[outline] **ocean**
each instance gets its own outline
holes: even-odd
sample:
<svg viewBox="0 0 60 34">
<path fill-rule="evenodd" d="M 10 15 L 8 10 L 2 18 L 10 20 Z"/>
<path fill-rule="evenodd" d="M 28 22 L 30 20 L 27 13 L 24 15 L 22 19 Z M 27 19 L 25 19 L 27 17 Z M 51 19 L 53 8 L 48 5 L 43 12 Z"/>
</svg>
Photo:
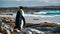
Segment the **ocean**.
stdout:
<svg viewBox="0 0 60 34">
<path fill-rule="evenodd" d="M 39 10 L 42 12 L 46 12 L 49 13 L 45 15 L 60 15 L 60 10 Z"/>
<path fill-rule="evenodd" d="M 33 23 L 31 22 L 37 23 L 35 22 L 40 23 L 42 23 L 47 21 L 48 22 L 52 23 L 56 23 L 60 24 L 60 10 L 39 10 L 39 12 L 37 13 L 42 12 L 46 12 L 47 14 L 42 13 L 42 14 L 35 14 L 31 11 L 26 11 L 24 12 L 25 16 L 24 16 L 26 20 L 27 24 L 28 22 Z M 38 21 L 30 20 L 34 18 L 38 18 L 39 20 Z M 18 12 L 13 12 L 13 15 L 16 16 L 16 13 Z M 12 13 L 12 12 L 11 11 L 11 13 Z"/>
<path fill-rule="evenodd" d="M 39 10 L 39 12 L 47 12 L 47 14 L 34 14 L 37 15 L 60 15 L 60 10 Z M 34 10 L 33 12 L 31 11 L 25 11 L 24 14 L 32 14 L 33 15 Z M 18 12 L 9 12 L 15 14 Z"/>
</svg>

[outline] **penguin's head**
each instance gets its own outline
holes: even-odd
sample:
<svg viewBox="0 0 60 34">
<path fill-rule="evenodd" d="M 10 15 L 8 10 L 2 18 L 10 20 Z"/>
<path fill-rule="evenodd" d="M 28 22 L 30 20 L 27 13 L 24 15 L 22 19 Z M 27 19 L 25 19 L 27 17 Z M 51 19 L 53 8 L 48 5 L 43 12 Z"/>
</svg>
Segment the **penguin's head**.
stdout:
<svg viewBox="0 0 60 34">
<path fill-rule="evenodd" d="M 20 10 L 24 8 L 21 6 L 18 7 L 19 11 Z"/>
</svg>

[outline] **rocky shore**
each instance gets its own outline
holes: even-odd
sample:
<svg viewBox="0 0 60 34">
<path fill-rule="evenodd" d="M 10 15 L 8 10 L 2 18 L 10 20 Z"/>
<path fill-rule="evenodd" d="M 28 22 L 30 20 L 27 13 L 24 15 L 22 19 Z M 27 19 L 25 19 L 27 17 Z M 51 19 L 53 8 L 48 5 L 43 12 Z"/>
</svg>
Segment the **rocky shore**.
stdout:
<svg viewBox="0 0 60 34">
<path fill-rule="evenodd" d="M 48 23 L 46 22 L 38 24 L 34 24 L 26 23 L 25 27 L 23 29 L 21 32 L 14 31 L 14 29 L 13 29 L 15 25 L 14 26 L 15 20 L 16 19 L 9 17 L 0 17 L 0 33 L 3 34 L 59 34 L 60 33 L 59 29 L 60 31 L 59 27 L 60 29 L 59 25 L 60 26 L 59 24 L 52 23 Z"/>
</svg>

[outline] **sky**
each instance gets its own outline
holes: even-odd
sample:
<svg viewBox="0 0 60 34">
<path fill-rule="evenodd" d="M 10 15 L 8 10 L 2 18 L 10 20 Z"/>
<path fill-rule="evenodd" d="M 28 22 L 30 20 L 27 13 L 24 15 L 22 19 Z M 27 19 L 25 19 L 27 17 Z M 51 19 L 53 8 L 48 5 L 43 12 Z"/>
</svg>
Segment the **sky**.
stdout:
<svg viewBox="0 0 60 34">
<path fill-rule="evenodd" d="M 27 7 L 36 6 L 60 6 L 60 0 L 0 0 L 0 7 L 11 7 L 24 6 L 29 6 Z"/>
</svg>

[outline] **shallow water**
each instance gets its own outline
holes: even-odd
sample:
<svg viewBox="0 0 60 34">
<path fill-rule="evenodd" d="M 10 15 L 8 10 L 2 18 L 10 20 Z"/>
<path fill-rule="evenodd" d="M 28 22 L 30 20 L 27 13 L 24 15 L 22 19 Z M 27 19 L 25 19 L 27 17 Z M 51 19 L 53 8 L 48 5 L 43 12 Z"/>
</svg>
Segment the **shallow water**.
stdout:
<svg viewBox="0 0 60 34">
<path fill-rule="evenodd" d="M 56 32 L 60 32 L 60 26 L 54 27 L 42 27 L 36 26 L 32 26 L 32 28 L 42 31 L 48 31 L 56 33 Z"/>
<path fill-rule="evenodd" d="M 60 34 L 60 27 L 39 27 L 39 26 L 32 26 L 32 27 L 28 27 L 28 28 L 26 27 L 26 28 L 25 27 L 23 31 L 24 31 L 24 33 L 26 34 L 26 31 L 28 33 L 28 31 L 30 31 L 36 34 L 37 32 L 33 32 L 33 29 L 35 29 L 42 32 L 44 32 L 44 34 Z M 32 30 L 31 29 L 32 29 Z M 25 30 L 25 31 L 24 30 Z"/>
</svg>

